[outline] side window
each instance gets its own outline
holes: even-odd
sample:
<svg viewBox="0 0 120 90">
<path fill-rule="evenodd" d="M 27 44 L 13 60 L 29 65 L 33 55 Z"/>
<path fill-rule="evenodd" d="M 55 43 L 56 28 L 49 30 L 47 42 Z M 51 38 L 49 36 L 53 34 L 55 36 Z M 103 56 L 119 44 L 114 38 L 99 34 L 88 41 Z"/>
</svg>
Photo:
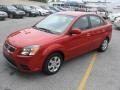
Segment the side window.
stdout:
<svg viewBox="0 0 120 90">
<path fill-rule="evenodd" d="M 90 19 L 92 27 L 95 27 L 99 26 L 104 25 L 104 22 L 100 17 L 96 16 L 90 16 Z"/>
<path fill-rule="evenodd" d="M 84 17 L 80 17 L 75 23 L 72 28 L 78 28 L 82 30 L 88 29 L 89 27 L 88 17 L 86 16 L 82 16 Z"/>
</svg>

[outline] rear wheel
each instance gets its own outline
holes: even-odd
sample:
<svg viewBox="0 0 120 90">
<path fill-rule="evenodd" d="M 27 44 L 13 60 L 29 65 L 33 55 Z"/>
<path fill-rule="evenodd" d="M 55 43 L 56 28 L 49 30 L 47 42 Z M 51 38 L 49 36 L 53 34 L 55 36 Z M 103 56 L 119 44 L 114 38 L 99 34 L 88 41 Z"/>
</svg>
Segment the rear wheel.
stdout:
<svg viewBox="0 0 120 90">
<path fill-rule="evenodd" d="M 115 25 L 115 29 L 120 30 L 120 27 L 119 27 Z"/>
<path fill-rule="evenodd" d="M 39 15 L 42 16 L 41 12 L 39 12 Z"/>
<path fill-rule="evenodd" d="M 50 55 L 49 54 L 48 59 L 47 57 L 45 64 L 44 62 L 43 72 L 48 75 L 54 74 L 59 71 L 60 68 L 62 64 L 63 60 L 63 58 L 61 54 L 57 53 L 54 53 Z"/>
<path fill-rule="evenodd" d="M 109 41 L 106 37 L 106 39 L 104 39 L 102 43 L 98 49 L 99 52 L 103 52 L 107 50 Z"/>
<path fill-rule="evenodd" d="M 14 18 L 14 15 L 13 14 L 9 14 L 9 18 Z"/>
<path fill-rule="evenodd" d="M 5 18 L 0 18 L 0 20 L 5 20 Z"/>
<path fill-rule="evenodd" d="M 30 13 L 26 13 L 26 16 L 29 17 L 30 15 Z"/>
</svg>

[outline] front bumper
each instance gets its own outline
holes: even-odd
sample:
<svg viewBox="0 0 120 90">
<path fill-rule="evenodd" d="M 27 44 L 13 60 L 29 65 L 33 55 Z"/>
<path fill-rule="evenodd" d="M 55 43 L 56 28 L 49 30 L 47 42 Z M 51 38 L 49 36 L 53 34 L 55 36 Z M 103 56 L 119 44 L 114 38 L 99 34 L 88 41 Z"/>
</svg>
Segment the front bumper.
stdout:
<svg viewBox="0 0 120 90">
<path fill-rule="evenodd" d="M 7 18 L 9 16 L 5 15 L 0 15 L 0 18 Z"/>
<path fill-rule="evenodd" d="M 7 52 L 9 51 L 4 47 L 3 48 L 3 54 L 6 59 L 7 59 L 8 65 L 9 63 L 12 67 L 16 68 L 21 71 L 26 72 L 33 72 L 42 71 L 43 60 L 42 56 L 38 55 L 40 56 L 25 56 L 17 55 L 14 53 Z"/>
<path fill-rule="evenodd" d="M 13 16 L 18 17 L 24 17 L 26 15 L 24 14 L 16 14 Z"/>
</svg>

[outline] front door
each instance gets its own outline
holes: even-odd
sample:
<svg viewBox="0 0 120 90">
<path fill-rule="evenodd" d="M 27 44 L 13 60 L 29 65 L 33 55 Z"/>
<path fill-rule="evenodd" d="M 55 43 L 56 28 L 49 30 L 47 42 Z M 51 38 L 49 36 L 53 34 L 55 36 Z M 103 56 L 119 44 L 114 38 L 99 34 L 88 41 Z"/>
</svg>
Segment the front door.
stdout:
<svg viewBox="0 0 120 90">
<path fill-rule="evenodd" d="M 91 47 L 92 43 L 92 39 L 91 34 L 92 36 L 92 30 L 90 30 L 90 25 L 89 27 L 90 24 L 89 23 L 88 16 L 83 16 L 81 17 L 76 21 L 72 27 L 73 28 L 78 28 L 83 32 L 81 34 L 67 35 L 65 36 L 66 40 L 65 38 L 65 43 L 63 44 L 65 44 L 68 55 L 68 57 L 72 58 L 73 57 L 80 55 L 89 51 L 90 51 L 92 46 Z"/>
</svg>

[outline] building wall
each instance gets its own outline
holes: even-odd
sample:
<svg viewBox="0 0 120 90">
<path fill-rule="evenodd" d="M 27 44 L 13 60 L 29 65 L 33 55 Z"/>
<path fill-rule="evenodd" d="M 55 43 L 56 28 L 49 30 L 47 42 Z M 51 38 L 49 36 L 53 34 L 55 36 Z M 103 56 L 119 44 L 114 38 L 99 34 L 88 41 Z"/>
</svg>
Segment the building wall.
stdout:
<svg viewBox="0 0 120 90">
<path fill-rule="evenodd" d="M 0 0 L 0 4 L 6 4 L 4 5 L 15 4 L 20 4 L 31 5 L 35 4 L 33 5 L 45 5 L 47 4 L 35 1 L 23 0 Z"/>
</svg>

